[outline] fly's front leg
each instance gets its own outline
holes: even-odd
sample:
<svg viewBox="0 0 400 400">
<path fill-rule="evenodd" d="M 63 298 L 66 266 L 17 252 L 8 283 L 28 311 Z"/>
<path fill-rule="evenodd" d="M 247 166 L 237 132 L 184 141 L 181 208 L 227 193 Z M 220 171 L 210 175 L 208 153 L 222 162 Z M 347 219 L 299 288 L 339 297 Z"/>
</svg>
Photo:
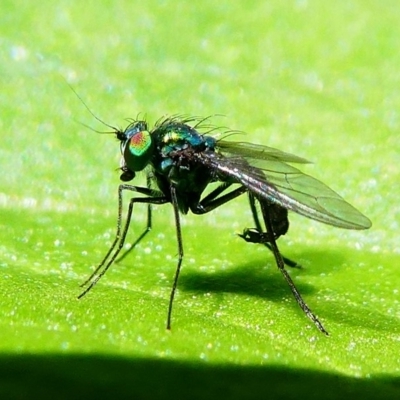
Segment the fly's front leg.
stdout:
<svg viewBox="0 0 400 400">
<path fill-rule="evenodd" d="M 151 230 L 152 228 L 152 205 L 150 202 L 147 207 L 147 221 L 146 226 L 144 230 L 134 242 L 131 247 L 122 254 L 115 262 L 117 263 L 121 261 L 133 251 L 133 250 Z M 147 176 L 147 189 L 145 188 L 142 189 L 146 189 L 146 193 L 143 193 L 150 197 L 154 196 L 153 192 L 150 188 L 151 178 L 149 174 Z M 157 193 L 157 197 L 162 197 L 162 193 Z"/>
<path fill-rule="evenodd" d="M 134 205 L 135 203 L 156 204 L 163 204 L 168 202 L 168 200 L 165 196 L 155 197 L 135 197 L 130 199 L 125 225 L 121 230 L 122 224 L 123 191 L 126 190 L 132 191 L 150 196 L 154 193 L 149 189 L 125 184 L 119 185 L 118 194 L 118 210 L 117 229 L 116 236 L 110 248 L 102 261 L 90 276 L 81 286 L 89 285 L 77 298 L 81 298 L 92 289 L 99 280 L 106 272 L 114 261 L 123 247 L 130 224 Z"/>
</svg>

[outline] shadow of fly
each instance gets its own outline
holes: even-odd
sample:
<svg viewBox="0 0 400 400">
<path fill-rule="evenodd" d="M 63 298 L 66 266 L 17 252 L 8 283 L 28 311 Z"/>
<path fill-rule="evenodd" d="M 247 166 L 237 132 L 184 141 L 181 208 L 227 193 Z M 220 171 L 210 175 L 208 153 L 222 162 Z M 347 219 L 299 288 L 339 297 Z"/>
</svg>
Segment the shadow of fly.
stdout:
<svg viewBox="0 0 400 400">
<path fill-rule="evenodd" d="M 117 229 L 114 241 L 104 258 L 91 275 L 82 285 L 85 289 L 80 298 L 89 292 L 115 261 L 123 248 L 132 218 L 134 206 L 139 203 L 147 205 L 147 227 L 132 246 L 121 258 L 125 257 L 146 235 L 152 228 L 152 206 L 171 203 L 174 215 L 178 252 L 178 258 L 169 301 L 166 327 L 170 330 L 173 304 L 184 253 L 181 229 L 180 214 L 186 214 L 190 211 L 195 214 L 205 214 L 246 193 L 256 227 L 244 230 L 240 236 L 247 242 L 263 244 L 272 251 L 277 265 L 301 309 L 323 334 L 329 335 L 327 331 L 303 299 L 284 266 L 296 267 L 296 263 L 282 256 L 277 245 L 277 239 L 288 231 L 288 210 L 309 218 L 338 228 L 361 230 L 371 227 L 371 221 L 322 182 L 302 172 L 291 164 L 304 164 L 309 162 L 300 157 L 266 146 L 227 140 L 228 132 L 220 138 L 212 133 L 217 129 L 209 126 L 206 119 L 173 116 L 159 120 L 151 131 L 145 121 L 133 119 L 124 131 L 110 126 L 120 143 L 121 155 L 121 181 L 126 182 L 133 181 L 137 172 L 145 170 L 147 174 L 147 187 L 123 183 L 118 188 L 118 210 Z M 123 224 L 123 192 L 131 192 L 141 195 L 131 197 Z M 205 196 L 204 192 L 211 183 L 216 183 L 217 187 Z"/>
</svg>

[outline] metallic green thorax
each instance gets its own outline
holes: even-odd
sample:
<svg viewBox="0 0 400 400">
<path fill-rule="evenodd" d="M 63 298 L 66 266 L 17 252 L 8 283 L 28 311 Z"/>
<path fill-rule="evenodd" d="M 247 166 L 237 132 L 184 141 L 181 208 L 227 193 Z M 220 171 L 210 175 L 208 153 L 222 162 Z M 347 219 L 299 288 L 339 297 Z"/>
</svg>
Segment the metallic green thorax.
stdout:
<svg viewBox="0 0 400 400">
<path fill-rule="evenodd" d="M 170 170 L 179 152 L 191 149 L 195 152 L 215 151 L 216 141 L 213 137 L 199 134 L 195 129 L 185 124 L 174 122 L 169 122 L 167 121 L 158 126 L 152 133 L 153 140 L 156 144 L 156 149 L 159 157 L 156 157 L 157 160 L 154 166 L 161 171 L 165 173 Z M 155 165 L 162 161 L 159 166 Z"/>
<path fill-rule="evenodd" d="M 170 192 L 170 185 L 174 185 L 177 191 L 178 204 L 180 211 L 186 214 L 190 208 L 193 211 L 198 204 L 202 193 L 209 183 L 215 180 L 215 172 L 198 162 L 197 156 L 202 153 L 207 152 L 214 152 L 216 145 L 216 139 L 210 136 L 200 134 L 193 128 L 184 123 L 173 120 L 167 120 L 157 125 L 151 133 L 152 138 L 155 145 L 155 150 L 151 162 L 154 168 L 154 175 L 158 186 L 163 193 L 168 197 Z"/>
</svg>

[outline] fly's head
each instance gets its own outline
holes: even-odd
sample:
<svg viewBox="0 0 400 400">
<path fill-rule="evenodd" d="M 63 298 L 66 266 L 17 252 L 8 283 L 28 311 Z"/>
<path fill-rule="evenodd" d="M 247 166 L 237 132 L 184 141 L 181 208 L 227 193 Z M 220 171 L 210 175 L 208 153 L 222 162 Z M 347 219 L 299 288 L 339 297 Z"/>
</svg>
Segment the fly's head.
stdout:
<svg viewBox="0 0 400 400">
<path fill-rule="evenodd" d="M 130 181 L 135 177 L 135 173 L 144 169 L 149 163 L 154 151 L 153 141 L 146 122 L 144 121 L 133 121 L 124 131 L 116 130 L 115 133 L 117 138 L 121 143 L 121 155 L 122 153 L 121 167 L 122 173 L 120 177 L 121 181 Z"/>
<path fill-rule="evenodd" d="M 120 167 L 122 173 L 120 177 L 121 181 L 130 181 L 135 177 L 135 173 L 144 169 L 149 163 L 153 153 L 153 147 L 152 138 L 146 122 L 144 121 L 133 120 L 124 131 L 105 122 L 95 115 L 71 85 L 68 85 L 91 115 L 98 121 L 107 127 L 111 129 L 111 132 L 100 132 L 89 127 L 90 129 L 102 134 L 115 134 L 120 143 L 122 157 Z"/>
</svg>

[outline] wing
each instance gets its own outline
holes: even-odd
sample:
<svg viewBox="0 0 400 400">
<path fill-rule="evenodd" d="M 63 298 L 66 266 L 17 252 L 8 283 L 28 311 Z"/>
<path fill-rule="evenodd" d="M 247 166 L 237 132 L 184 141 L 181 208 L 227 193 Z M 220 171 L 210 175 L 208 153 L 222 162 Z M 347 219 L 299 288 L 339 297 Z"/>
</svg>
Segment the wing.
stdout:
<svg viewBox="0 0 400 400">
<path fill-rule="evenodd" d="M 246 142 L 234 142 L 222 140 L 216 142 L 219 150 L 226 153 L 231 153 L 237 156 L 245 157 L 253 159 L 266 160 L 272 160 L 295 163 L 311 163 L 311 162 L 301 157 L 288 153 L 282 151 L 274 148 L 262 145 L 254 144 Z"/>
<path fill-rule="evenodd" d="M 202 162 L 214 169 L 220 177 L 229 178 L 243 185 L 250 191 L 259 197 L 267 200 L 299 214 L 318 221 L 335 226 L 348 229 L 368 229 L 371 225 L 371 221 L 325 184 L 290 165 L 285 162 L 300 163 L 307 163 L 305 159 L 272 148 L 246 143 L 229 142 L 221 140 L 218 144 L 217 152 L 206 152 L 201 154 Z"/>
</svg>

